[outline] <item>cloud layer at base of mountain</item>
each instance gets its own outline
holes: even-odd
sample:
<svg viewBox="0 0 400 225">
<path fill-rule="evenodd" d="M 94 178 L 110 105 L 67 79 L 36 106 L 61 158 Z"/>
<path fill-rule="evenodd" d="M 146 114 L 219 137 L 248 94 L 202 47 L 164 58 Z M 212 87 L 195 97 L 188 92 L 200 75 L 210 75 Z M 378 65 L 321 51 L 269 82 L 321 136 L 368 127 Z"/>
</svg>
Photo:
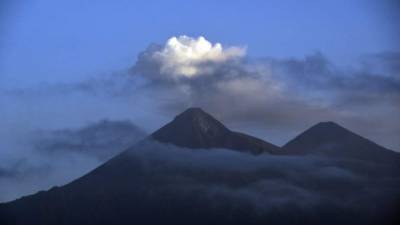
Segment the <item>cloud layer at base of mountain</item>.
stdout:
<svg viewBox="0 0 400 225">
<path fill-rule="evenodd" d="M 149 141 L 145 141 L 116 157 L 90 173 L 66 186 L 30 196 L 0 207 L 1 213 L 0 217 L 6 220 L 1 224 L 55 224 L 65 221 L 75 224 L 126 224 L 131 223 L 154 224 L 265 224 L 266 222 L 276 224 L 361 224 L 394 223 L 400 200 L 400 177 L 396 166 L 351 159 L 336 159 L 320 156 L 282 156 L 263 154 L 258 156 L 224 149 L 189 149 Z"/>
</svg>

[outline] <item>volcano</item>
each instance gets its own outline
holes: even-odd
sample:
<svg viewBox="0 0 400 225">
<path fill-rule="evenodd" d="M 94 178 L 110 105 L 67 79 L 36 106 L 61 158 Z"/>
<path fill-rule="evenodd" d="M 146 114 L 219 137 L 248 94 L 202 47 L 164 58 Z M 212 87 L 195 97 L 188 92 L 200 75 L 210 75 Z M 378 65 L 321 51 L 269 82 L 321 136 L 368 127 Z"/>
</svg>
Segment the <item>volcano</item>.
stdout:
<svg viewBox="0 0 400 225">
<path fill-rule="evenodd" d="M 302 155 L 309 154 L 325 155 L 325 156 L 345 158 L 364 160 L 374 162 L 385 163 L 400 164 L 400 159 L 399 154 L 391 150 L 385 148 L 333 122 L 321 122 L 308 129 L 283 146 L 284 151 L 288 154 Z"/>
<path fill-rule="evenodd" d="M 190 108 L 175 117 L 175 119 L 158 130 L 151 135 L 152 138 L 160 142 L 172 144 L 177 146 L 197 149 L 198 148 L 206 149 L 213 148 L 223 148 L 240 151 L 247 152 L 254 154 L 268 153 L 275 154 L 281 152 L 281 149 L 277 146 L 262 140 L 242 133 L 231 131 L 220 122 L 209 114 L 198 108 Z"/>
</svg>

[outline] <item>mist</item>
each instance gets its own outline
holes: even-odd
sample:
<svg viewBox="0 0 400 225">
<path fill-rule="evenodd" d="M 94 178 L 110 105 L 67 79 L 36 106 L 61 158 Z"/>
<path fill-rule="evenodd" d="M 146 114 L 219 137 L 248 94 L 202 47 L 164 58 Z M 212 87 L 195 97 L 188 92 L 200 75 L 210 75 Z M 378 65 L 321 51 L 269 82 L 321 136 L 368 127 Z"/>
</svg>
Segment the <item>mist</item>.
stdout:
<svg viewBox="0 0 400 225">
<path fill-rule="evenodd" d="M 10 201 L 28 194 L 32 194 L 41 190 L 45 190 L 55 185 L 63 185 L 85 174 L 124 150 L 133 145 L 138 141 L 145 137 L 145 132 L 130 121 L 118 121 L 102 120 L 97 122 L 88 124 L 75 129 L 38 130 L 17 134 L 13 133 L 14 139 L 3 140 L 2 144 L 3 150 L 0 159 L 0 202 Z"/>
<path fill-rule="evenodd" d="M 376 221 L 390 221 L 395 218 L 399 200 L 400 177 L 398 167 L 359 160 L 335 159 L 319 156 L 281 156 L 265 154 L 257 156 L 225 149 L 186 149 L 147 140 L 133 147 L 100 167 L 84 179 L 79 179 L 65 188 L 74 191 L 88 183 L 103 184 L 111 175 L 119 185 L 108 185 L 99 187 L 99 193 L 106 191 L 112 193 L 125 193 L 124 190 L 131 190 L 130 195 L 140 207 L 131 212 L 138 221 L 143 217 L 149 223 L 168 218 L 168 212 L 180 211 L 180 217 L 173 219 L 179 224 L 195 215 L 204 215 L 200 221 L 192 221 L 197 225 L 218 217 L 217 222 L 239 224 L 245 221 L 250 224 L 265 221 L 281 224 L 292 224 L 299 219 L 315 224 L 337 224 L 351 221 L 357 224 L 372 224 Z M 159 218 L 145 217 L 150 213 L 160 209 L 166 210 Z M 107 218 L 119 218 L 113 214 L 108 214 Z M 222 218 L 218 214 L 230 215 Z"/>
</svg>

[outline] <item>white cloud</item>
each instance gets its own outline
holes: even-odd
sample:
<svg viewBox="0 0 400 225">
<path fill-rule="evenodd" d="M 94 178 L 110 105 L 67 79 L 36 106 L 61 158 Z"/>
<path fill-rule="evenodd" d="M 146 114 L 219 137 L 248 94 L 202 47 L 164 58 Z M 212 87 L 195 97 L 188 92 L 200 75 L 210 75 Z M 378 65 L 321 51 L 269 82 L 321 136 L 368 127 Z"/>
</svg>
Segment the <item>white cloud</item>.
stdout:
<svg viewBox="0 0 400 225">
<path fill-rule="evenodd" d="M 207 63 L 220 63 L 229 60 L 239 58 L 245 55 L 246 50 L 242 47 L 231 47 L 224 49 L 220 43 L 213 44 L 201 36 L 197 38 L 194 38 L 183 35 L 178 37 L 170 37 L 163 48 L 158 51 L 153 52 L 151 57 L 155 60 L 160 63 L 160 74 L 167 74 L 175 76 L 183 76 L 190 77 L 198 75 L 202 73 L 207 74 L 212 73 L 213 69 L 203 65 Z"/>
</svg>

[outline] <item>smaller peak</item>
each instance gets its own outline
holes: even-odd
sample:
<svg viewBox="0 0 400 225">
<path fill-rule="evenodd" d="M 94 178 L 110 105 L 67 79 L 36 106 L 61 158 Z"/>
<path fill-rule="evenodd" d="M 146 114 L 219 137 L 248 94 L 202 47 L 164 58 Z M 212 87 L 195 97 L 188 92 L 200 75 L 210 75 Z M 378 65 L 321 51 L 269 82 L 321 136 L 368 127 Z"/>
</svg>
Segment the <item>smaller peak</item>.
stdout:
<svg viewBox="0 0 400 225">
<path fill-rule="evenodd" d="M 325 122 L 320 122 L 315 125 L 315 126 L 322 127 L 341 127 L 340 125 L 332 121 L 323 121 Z"/>
<path fill-rule="evenodd" d="M 320 122 L 308 129 L 308 131 L 316 132 L 322 134 L 328 134 L 350 133 L 352 132 L 335 122 L 331 121 L 323 121 L 325 122 Z"/>
</svg>

